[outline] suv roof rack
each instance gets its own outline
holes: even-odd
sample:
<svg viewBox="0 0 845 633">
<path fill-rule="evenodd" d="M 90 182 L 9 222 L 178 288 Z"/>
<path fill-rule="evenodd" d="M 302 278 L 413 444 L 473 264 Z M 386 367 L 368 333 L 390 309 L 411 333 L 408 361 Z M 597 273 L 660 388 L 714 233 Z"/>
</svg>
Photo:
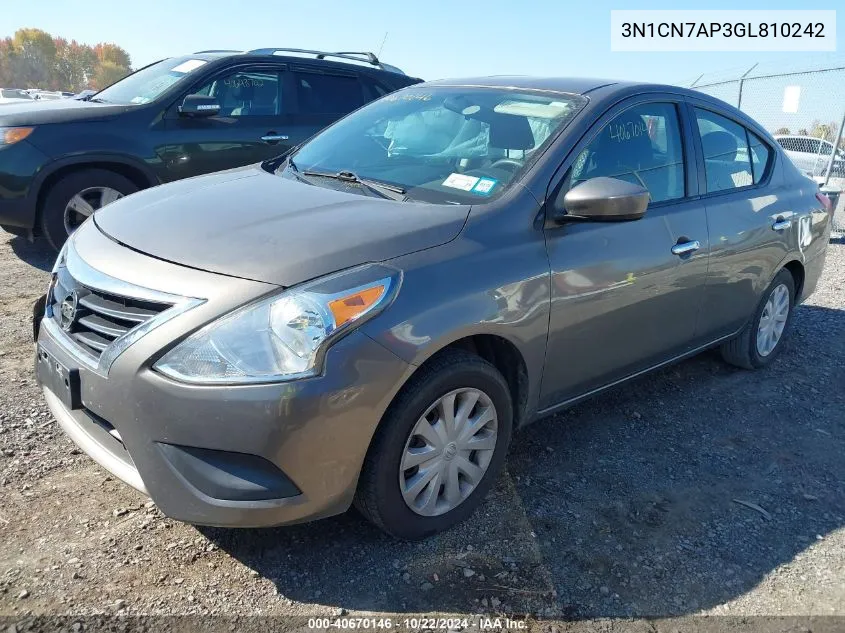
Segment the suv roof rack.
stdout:
<svg viewBox="0 0 845 633">
<path fill-rule="evenodd" d="M 312 55 L 321 60 L 327 57 L 339 58 L 352 61 L 366 63 L 377 67 L 383 70 L 405 75 L 405 73 L 397 67 L 381 62 L 376 55 L 371 52 L 353 52 L 349 51 L 333 52 L 291 48 L 263 48 L 247 51 L 247 54 L 264 55 L 272 55 L 278 53 L 287 53 L 308 54 Z"/>
</svg>

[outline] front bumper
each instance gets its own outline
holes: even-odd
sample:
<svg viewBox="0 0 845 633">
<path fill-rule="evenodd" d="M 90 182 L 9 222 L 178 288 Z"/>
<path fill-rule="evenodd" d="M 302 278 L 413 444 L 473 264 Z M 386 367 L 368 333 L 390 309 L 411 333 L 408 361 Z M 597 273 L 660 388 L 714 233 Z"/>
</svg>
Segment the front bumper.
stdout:
<svg viewBox="0 0 845 633">
<path fill-rule="evenodd" d="M 183 276 L 207 279 L 194 289 L 210 291 L 214 285 L 227 287 L 206 294 L 207 303 L 176 317 L 137 340 L 115 360 L 105 376 L 80 361 L 69 338 L 59 328 L 41 325 L 37 348 L 66 367 L 78 370 L 82 408 L 71 409 L 42 384 L 47 404 L 63 429 L 77 445 L 111 473 L 151 497 L 166 515 L 189 523 L 234 527 L 255 527 L 292 523 L 340 513 L 350 506 L 367 448 L 382 414 L 412 368 L 363 333 L 355 332 L 337 342 L 327 353 L 325 375 L 287 383 L 234 386 L 196 386 L 175 382 L 150 369 L 151 361 L 172 341 L 197 328 L 227 301 L 244 303 L 225 295 L 254 296 L 258 284 L 185 269 L 140 255 L 109 241 L 88 222 L 73 240 L 81 257 L 122 263 L 119 272 L 109 271 L 112 276 L 150 275 L 152 269 L 170 269 L 169 281 Z"/>
<path fill-rule="evenodd" d="M 23 235 L 34 227 L 36 219 L 36 205 L 37 193 L 35 185 L 49 158 L 27 141 L 21 141 L 13 145 L 0 149 L 0 226 L 10 232 Z"/>
</svg>

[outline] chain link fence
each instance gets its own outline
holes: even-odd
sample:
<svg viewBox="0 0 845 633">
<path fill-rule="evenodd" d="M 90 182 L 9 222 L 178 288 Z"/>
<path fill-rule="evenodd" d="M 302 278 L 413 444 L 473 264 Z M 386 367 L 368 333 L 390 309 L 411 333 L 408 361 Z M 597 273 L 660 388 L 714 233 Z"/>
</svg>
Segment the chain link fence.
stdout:
<svg viewBox="0 0 845 633">
<path fill-rule="evenodd" d="M 750 68 L 728 74 L 700 76 L 690 83 L 690 87 L 720 99 L 741 109 L 765 127 L 773 135 L 796 166 L 819 183 L 820 187 L 837 204 L 834 216 L 834 231 L 845 234 L 845 138 L 842 131 L 845 126 L 845 60 L 825 68 L 788 68 L 785 64 L 762 66 L 756 64 Z"/>
</svg>

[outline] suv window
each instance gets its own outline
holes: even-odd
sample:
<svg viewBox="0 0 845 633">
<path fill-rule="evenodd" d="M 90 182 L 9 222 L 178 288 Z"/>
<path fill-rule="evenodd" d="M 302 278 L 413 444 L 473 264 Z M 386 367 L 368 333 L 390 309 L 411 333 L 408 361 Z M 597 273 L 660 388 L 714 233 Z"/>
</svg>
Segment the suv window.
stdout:
<svg viewBox="0 0 845 633">
<path fill-rule="evenodd" d="M 685 176 L 682 145 L 677 111 L 675 105 L 670 103 L 648 103 L 628 109 L 606 125 L 588 147 L 581 152 L 571 169 L 570 180 L 571 187 L 594 177 L 612 177 L 643 186 L 649 191 L 652 203 L 682 198 L 685 194 Z"/>
<path fill-rule="evenodd" d="M 280 114 L 281 108 L 280 76 L 278 72 L 265 69 L 242 69 L 238 71 L 220 76 L 198 89 L 195 93 L 215 97 L 222 107 L 218 116 L 229 117 L 260 116 L 271 116 Z"/>
<path fill-rule="evenodd" d="M 365 76 L 361 76 L 361 80 L 367 90 L 369 91 L 371 99 L 379 98 L 390 93 L 391 91 L 380 83 L 370 77 Z"/>
<path fill-rule="evenodd" d="M 752 168 L 752 155 L 749 149 L 748 134 L 745 127 L 713 112 L 696 108 L 695 112 L 701 139 L 704 157 L 707 192 L 717 192 L 747 186 L 759 181 L 763 171 L 762 167 L 756 180 Z M 766 160 L 768 160 L 768 147 L 766 151 Z M 760 149 L 757 156 L 760 158 Z M 763 169 L 766 163 L 762 163 Z"/>
<path fill-rule="evenodd" d="M 300 111 L 310 113 L 318 113 L 345 114 L 358 108 L 366 103 L 363 88 L 356 75 L 326 74 L 313 71 L 298 70 L 294 72 L 295 81 Z"/>
</svg>

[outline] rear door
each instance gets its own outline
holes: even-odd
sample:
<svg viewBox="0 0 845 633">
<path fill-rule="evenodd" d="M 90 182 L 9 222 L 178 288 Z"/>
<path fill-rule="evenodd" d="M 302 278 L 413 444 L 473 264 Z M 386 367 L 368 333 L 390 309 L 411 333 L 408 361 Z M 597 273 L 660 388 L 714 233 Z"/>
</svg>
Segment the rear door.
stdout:
<svg viewBox="0 0 845 633">
<path fill-rule="evenodd" d="M 179 116 L 178 106 L 184 98 L 184 94 L 168 111 L 166 116 L 167 148 L 164 158 L 169 181 L 250 164 L 274 157 L 288 150 L 294 143 L 289 131 L 293 118 L 287 87 L 289 83 L 286 64 L 261 63 L 240 65 L 223 70 L 193 86 L 186 94 L 201 94 L 217 98 L 221 108 L 216 115 L 204 119 Z"/>
<path fill-rule="evenodd" d="M 295 112 L 295 121 L 290 130 L 291 136 L 295 138 L 297 144 L 309 138 L 322 129 L 376 97 L 357 72 L 314 65 L 296 64 L 290 68 L 290 86 Z"/>
<path fill-rule="evenodd" d="M 795 192 L 783 187 L 775 167 L 776 150 L 741 121 L 707 103 L 690 103 L 690 115 L 694 123 L 700 181 L 711 239 L 710 267 L 700 321 L 700 334 L 709 340 L 731 334 L 743 326 L 751 316 L 761 295 L 789 250 L 787 236 L 798 229 L 799 219 L 795 212 Z"/>
</svg>

